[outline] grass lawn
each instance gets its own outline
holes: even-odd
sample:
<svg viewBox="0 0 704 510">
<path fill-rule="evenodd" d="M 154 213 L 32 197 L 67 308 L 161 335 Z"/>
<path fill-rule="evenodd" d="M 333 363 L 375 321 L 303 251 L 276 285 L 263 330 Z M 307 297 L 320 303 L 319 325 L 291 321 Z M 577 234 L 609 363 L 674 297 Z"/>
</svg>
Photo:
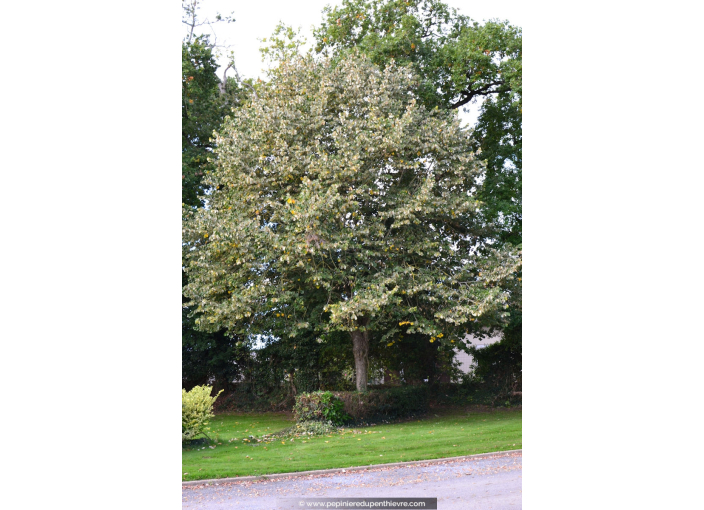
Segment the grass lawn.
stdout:
<svg viewBox="0 0 704 510">
<path fill-rule="evenodd" d="M 423 419 L 393 424 L 382 424 L 364 428 L 346 429 L 340 433 L 310 438 L 280 439 L 256 443 L 249 436 L 259 437 L 293 425 L 293 419 L 282 413 L 248 414 L 221 414 L 211 420 L 211 437 L 219 439 L 214 448 L 204 445 L 182 449 L 182 480 L 193 480 L 302 471 L 450 457 L 522 448 L 522 412 L 518 410 L 497 410 L 489 412 L 455 411 L 436 415 L 432 412 Z"/>
</svg>

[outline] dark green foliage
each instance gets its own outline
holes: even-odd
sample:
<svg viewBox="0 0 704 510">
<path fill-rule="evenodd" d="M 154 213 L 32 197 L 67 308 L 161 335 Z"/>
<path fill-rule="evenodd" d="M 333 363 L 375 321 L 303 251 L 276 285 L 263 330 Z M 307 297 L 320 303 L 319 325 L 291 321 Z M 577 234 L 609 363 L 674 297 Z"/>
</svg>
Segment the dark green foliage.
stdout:
<svg viewBox="0 0 704 510">
<path fill-rule="evenodd" d="M 228 392 L 234 389 L 233 381 L 241 377 L 246 363 L 250 355 L 247 348 L 234 338 L 222 333 L 202 333 L 194 329 L 191 321 L 184 310 L 182 320 L 182 388 L 188 390 L 197 385 L 210 384 L 218 390 L 222 389 Z"/>
<path fill-rule="evenodd" d="M 406 386 L 393 388 L 373 389 L 366 392 L 359 392 L 355 391 L 334 393 L 344 404 L 344 411 L 349 415 L 352 422 L 357 423 L 367 423 L 375 421 L 401 419 L 424 414 L 428 410 L 430 399 L 430 392 L 428 387 L 424 385 L 418 386 Z"/>
<path fill-rule="evenodd" d="M 385 382 L 387 384 L 386 378 L 393 373 L 398 379 L 398 383 L 404 383 L 410 385 L 420 385 L 427 381 L 429 383 L 446 382 L 457 379 L 460 374 L 453 362 L 454 357 L 453 344 L 441 344 L 437 342 L 430 342 L 429 335 L 415 334 L 402 335 L 391 345 L 384 343 L 373 343 L 370 350 L 370 358 L 374 365 L 382 366 L 386 369 Z"/>
<path fill-rule="evenodd" d="M 350 341 L 348 336 L 339 332 L 332 332 L 322 336 L 325 342 L 319 345 L 320 351 L 318 366 L 320 373 L 320 389 L 332 391 L 350 391 L 354 390 L 354 383 L 351 375 L 354 364 L 354 358 L 352 353 L 349 348 Z M 345 373 L 349 374 L 350 378 L 345 378 Z"/>
<path fill-rule="evenodd" d="M 218 410 L 272 410 L 291 409 L 296 394 L 328 389 L 343 390 L 353 389 L 352 383 L 344 379 L 342 372 L 352 364 L 344 342 L 331 341 L 321 344 L 309 337 L 299 337 L 293 343 L 272 339 L 262 348 L 255 351 L 247 358 L 243 367 L 241 380 L 233 385 L 233 389 L 218 401 Z M 328 335 L 333 339 L 343 335 Z M 202 333 L 205 337 L 210 334 Z"/>
<path fill-rule="evenodd" d="M 293 405 L 293 392 L 286 361 L 277 350 L 267 347 L 252 352 L 243 369 L 243 374 L 241 380 L 233 385 L 233 390 L 222 398 L 218 409 L 222 411 L 273 411 L 290 410 Z"/>
<path fill-rule="evenodd" d="M 431 390 L 432 395 L 431 400 L 435 406 L 442 408 L 451 407 L 457 407 L 464 408 L 476 406 L 483 406 L 500 407 L 505 406 L 507 400 L 512 406 L 521 405 L 521 394 L 506 393 L 490 387 L 477 378 L 467 374 L 459 383 L 449 384 L 442 384 L 434 386 Z"/>
<path fill-rule="evenodd" d="M 518 331 L 514 329 L 508 330 L 501 341 L 488 345 L 482 349 L 470 348 L 470 352 L 474 358 L 477 364 L 474 375 L 485 384 L 487 388 L 507 395 L 512 393 L 521 391 L 522 379 L 522 347 L 520 329 L 520 324 Z"/>
<path fill-rule="evenodd" d="M 289 411 L 294 404 L 294 397 L 285 387 L 268 387 L 256 384 L 257 383 L 249 381 L 235 384 L 235 390 L 224 396 L 216 402 L 216 410 L 219 412 L 248 412 Z"/>
<path fill-rule="evenodd" d="M 263 351 L 262 355 L 275 357 L 287 375 L 292 394 L 316 391 L 320 389 L 320 376 L 319 372 L 321 347 L 312 335 L 304 335 L 291 342 L 278 340 L 270 343 Z"/>
<path fill-rule="evenodd" d="M 220 81 L 216 75 L 217 67 L 212 50 L 205 40 L 196 38 L 193 42 L 182 44 L 182 202 L 188 205 L 198 207 L 202 205 L 198 196 L 203 194 L 203 189 L 201 184 L 203 175 L 213 167 L 208 160 L 214 146 L 211 139 L 213 132 L 220 124 L 224 115 L 218 100 L 220 94 L 218 85 Z"/>
<path fill-rule="evenodd" d="M 253 351 L 242 369 L 241 381 L 233 385 L 234 389 L 219 401 L 219 410 L 274 410 L 291 409 L 294 402 L 294 396 L 300 393 L 313 392 L 322 389 L 350 389 L 350 383 L 346 383 L 341 374 L 349 363 L 342 343 L 331 343 L 320 344 L 314 339 L 308 336 L 296 338 L 295 342 L 287 342 L 271 338 L 263 348 Z"/>
<path fill-rule="evenodd" d="M 224 84 L 217 75 L 218 67 L 213 53 L 213 49 L 206 36 L 182 43 L 182 202 L 188 206 L 201 207 L 202 203 L 198 197 L 203 195 L 205 190 L 202 182 L 205 174 L 213 169 L 214 165 L 209 160 L 215 147 L 213 134 L 220 126 L 224 118 L 230 113 L 232 108 L 241 106 L 248 97 L 248 90 L 234 78 L 228 78 Z"/>
<path fill-rule="evenodd" d="M 475 129 L 475 135 L 479 141 L 478 146 L 487 162 L 485 179 L 478 191 L 478 198 L 485 204 L 484 213 L 486 221 L 495 225 L 498 231 L 497 237 L 500 242 L 518 245 L 522 244 L 522 117 L 520 100 L 515 100 L 515 94 L 499 96 L 485 101 Z"/>
<path fill-rule="evenodd" d="M 199 196 L 203 194 L 202 178 L 213 166 L 208 160 L 214 145 L 211 141 L 212 132 L 220 123 L 225 113 L 219 109 L 219 80 L 216 75 L 217 65 L 207 40 L 197 38 L 191 42 L 182 44 L 182 203 L 192 207 L 202 206 Z M 191 310 L 184 308 L 182 312 L 182 386 L 187 389 L 200 384 L 207 384 L 212 377 L 216 378 L 218 387 L 228 390 L 229 383 L 240 374 L 234 360 L 242 354 L 236 347 L 236 341 L 220 332 L 208 333 L 196 331 L 195 326 L 196 317 L 189 317 Z M 182 272 L 182 286 L 187 284 L 187 276 Z"/>
<path fill-rule="evenodd" d="M 335 425 L 339 425 L 351 418 L 343 410 L 344 406 L 343 402 L 331 392 L 315 392 L 311 393 L 303 393 L 297 396 L 294 411 L 297 422 L 319 421 L 330 422 Z"/>
</svg>

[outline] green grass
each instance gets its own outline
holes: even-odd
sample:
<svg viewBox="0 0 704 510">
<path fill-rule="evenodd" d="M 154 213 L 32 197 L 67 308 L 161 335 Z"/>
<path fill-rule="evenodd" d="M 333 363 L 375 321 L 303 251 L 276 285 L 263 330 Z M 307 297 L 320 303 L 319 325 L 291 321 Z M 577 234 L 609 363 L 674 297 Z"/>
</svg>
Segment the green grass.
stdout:
<svg viewBox="0 0 704 510">
<path fill-rule="evenodd" d="M 345 467 L 450 457 L 522 448 L 522 412 L 518 410 L 498 410 L 489 412 L 451 412 L 437 416 L 432 413 L 420 420 L 352 429 L 339 433 L 311 438 L 277 439 L 259 443 L 245 441 L 252 435 L 257 437 L 293 426 L 293 421 L 284 414 L 224 414 L 211 419 L 212 438 L 219 438 L 214 448 L 204 445 L 182 449 L 182 480 L 193 480 L 267 474 Z"/>
</svg>

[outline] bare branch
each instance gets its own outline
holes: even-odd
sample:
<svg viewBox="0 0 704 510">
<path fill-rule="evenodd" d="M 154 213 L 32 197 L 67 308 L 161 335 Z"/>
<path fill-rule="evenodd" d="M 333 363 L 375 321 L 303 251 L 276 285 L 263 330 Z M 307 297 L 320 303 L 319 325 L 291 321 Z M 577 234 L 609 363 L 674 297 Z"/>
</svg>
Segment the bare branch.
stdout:
<svg viewBox="0 0 704 510">
<path fill-rule="evenodd" d="M 237 70 L 234 60 L 234 55 L 226 68 L 223 74 L 223 80 L 221 86 L 221 91 L 223 94 L 225 90 L 226 78 L 226 74 L 229 69 L 233 70 L 235 74 L 235 77 L 238 83 L 247 87 L 251 90 L 255 98 L 259 100 L 257 93 L 253 86 L 246 82 L 242 80 Z"/>
<path fill-rule="evenodd" d="M 225 68 L 223 72 L 223 75 L 221 83 L 219 85 L 220 93 L 223 94 L 225 93 L 226 84 L 227 76 L 227 72 L 230 68 L 234 67 L 234 63 L 230 62 Z"/>
</svg>

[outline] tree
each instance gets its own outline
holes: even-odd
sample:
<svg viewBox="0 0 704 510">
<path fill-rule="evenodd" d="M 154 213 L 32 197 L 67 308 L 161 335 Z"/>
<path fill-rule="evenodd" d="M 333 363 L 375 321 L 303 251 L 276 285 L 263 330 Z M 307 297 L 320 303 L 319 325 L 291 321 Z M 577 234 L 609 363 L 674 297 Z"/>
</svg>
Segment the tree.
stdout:
<svg viewBox="0 0 704 510">
<path fill-rule="evenodd" d="M 495 245 L 522 246 L 522 30 L 505 21 L 493 20 L 479 24 L 438 0 L 343 0 L 340 7 L 326 7 L 323 21 L 315 33 L 318 52 L 338 58 L 352 51 L 361 51 L 382 67 L 390 64 L 410 66 L 419 78 L 415 91 L 419 99 L 429 108 L 435 107 L 451 109 L 466 108 L 474 104 L 480 109 L 475 128 L 473 147 L 486 163 L 483 179 L 477 190 L 476 198 L 482 202 L 482 218 L 487 226 L 493 226 Z M 521 328 L 520 286 L 510 285 L 505 288 L 510 297 L 510 325 L 487 320 L 484 324 L 493 328 L 498 326 L 504 331 L 502 336 L 520 340 Z"/>
<path fill-rule="evenodd" d="M 249 105 L 234 111 L 217 136 L 215 169 L 204 177 L 208 187 L 207 208 L 184 210 L 184 238 L 190 247 L 186 253 L 189 281 L 184 290 L 201 317 L 197 319 L 200 329 L 243 335 L 262 333 L 291 338 L 341 331 L 350 335 L 355 364 L 357 390 L 364 391 L 367 383 L 367 360 L 370 341 L 402 342 L 401 334 L 427 334 L 430 342 L 457 343 L 473 319 L 505 306 L 505 294 L 496 283 L 509 276 L 519 263 L 515 253 L 492 250 L 481 242 L 488 233 L 481 221 L 476 191 L 483 168 L 472 149 L 473 141 L 451 110 L 424 107 L 411 92 L 419 81 L 409 70 L 390 64 L 382 72 L 366 58 L 352 54 L 337 61 L 316 62 L 310 55 L 283 62 Z"/>
<path fill-rule="evenodd" d="M 212 23 L 208 20 L 201 21 L 197 14 L 200 4 L 198 0 L 182 1 L 183 13 L 182 20 L 187 29 L 182 42 L 182 201 L 185 207 L 198 208 L 204 206 L 200 198 L 207 192 L 207 186 L 203 182 L 203 176 L 215 167 L 209 160 L 215 147 L 214 134 L 231 108 L 241 106 L 250 92 L 251 83 L 241 80 L 235 70 L 233 57 L 219 78 L 215 52 L 218 47 L 207 34 L 199 33 L 200 28 L 220 22 L 233 22 L 234 18 L 218 16 Z M 241 362 L 245 349 L 240 338 L 233 337 L 220 332 L 205 333 L 196 330 L 192 311 L 185 307 L 182 313 L 182 384 L 188 389 L 197 384 L 206 384 L 213 377 L 217 387 L 226 388 L 231 381 L 241 375 Z M 227 71 L 234 69 L 236 77 L 227 77 Z M 183 284 L 187 281 L 184 273 Z"/>
<path fill-rule="evenodd" d="M 198 197 L 203 194 L 202 177 L 213 166 L 207 161 L 214 147 L 212 140 L 213 133 L 222 121 L 223 115 L 219 99 L 220 94 L 219 87 L 220 81 L 216 75 L 217 67 L 213 53 L 206 41 L 197 38 L 190 43 L 182 42 L 182 201 L 192 207 L 201 207 Z"/>
<path fill-rule="evenodd" d="M 203 206 L 198 198 L 206 191 L 202 184 L 203 175 L 213 167 L 208 161 L 214 148 L 213 134 L 231 108 L 241 106 L 251 92 L 252 84 L 240 78 L 234 66 L 234 57 L 230 54 L 230 61 L 222 73 L 222 78 L 218 77 L 215 51 L 217 47 L 208 34 L 200 34 L 193 32 L 200 27 L 220 22 L 235 22 L 230 16 L 224 18 L 218 14 L 214 23 L 207 20 L 201 22 L 197 15 L 200 2 L 196 0 L 183 1 L 183 22 L 188 28 L 182 44 L 182 202 L 192 207 Z M 235 71 L 235 77 L 228 77 L 227 72 L 231 69 Z"/>
</svg>

